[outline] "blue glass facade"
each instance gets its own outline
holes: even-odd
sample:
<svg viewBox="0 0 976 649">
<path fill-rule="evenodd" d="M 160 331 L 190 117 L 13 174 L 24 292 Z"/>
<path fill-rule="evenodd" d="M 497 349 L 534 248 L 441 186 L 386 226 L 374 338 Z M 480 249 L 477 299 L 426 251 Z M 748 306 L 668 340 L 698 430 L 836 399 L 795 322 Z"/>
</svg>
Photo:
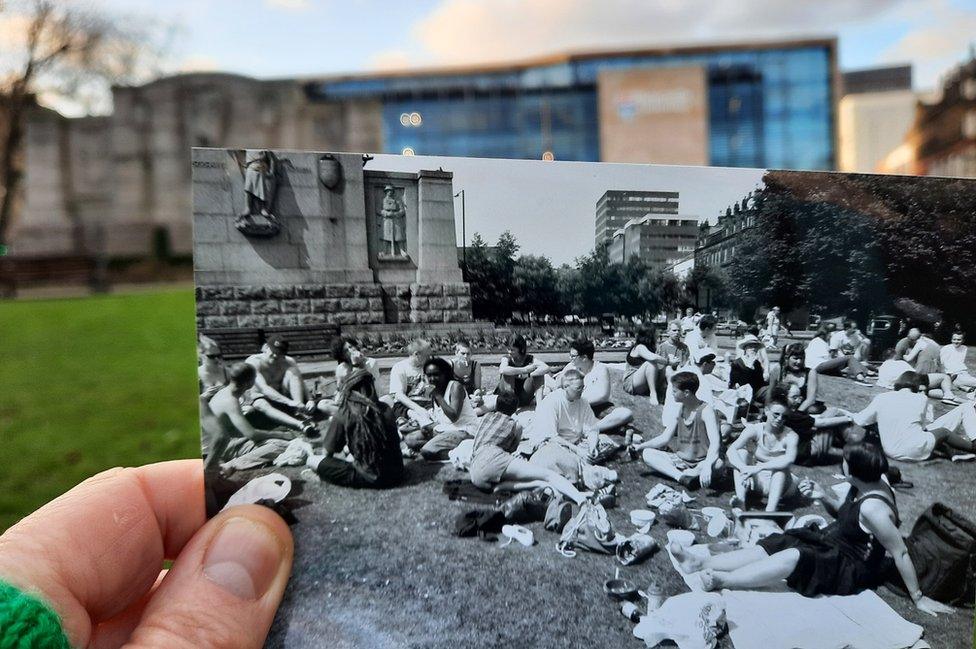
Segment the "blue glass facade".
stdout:
<svg viewBox="0 0 976 649">
<path fill-rule="evenodd" d="M 417 155 L 439 155 L 539 159 L 544 151 L 552 151 L 556 160 L 600 161 L 600 152 L 596 81 L 601 70 L 699 65 L 707 71 L 709 115 L 709 163 L 716 166 L 759 167 L 827 170 L 834 168 L 834 148 L 833 41 L 821 41 L 773 47 L 710 49 L 570 58 L 567 62 L 494 71 L 359 78 L 318 83 L 308 87 L 311 97 L 323 100 L 379 99 L 383 106 L 383 141 L 386 152 L 399 153 L 409 146 Z M 419 113 L 421 124 L 412 124 L 402 116 Z"/>
</svg>

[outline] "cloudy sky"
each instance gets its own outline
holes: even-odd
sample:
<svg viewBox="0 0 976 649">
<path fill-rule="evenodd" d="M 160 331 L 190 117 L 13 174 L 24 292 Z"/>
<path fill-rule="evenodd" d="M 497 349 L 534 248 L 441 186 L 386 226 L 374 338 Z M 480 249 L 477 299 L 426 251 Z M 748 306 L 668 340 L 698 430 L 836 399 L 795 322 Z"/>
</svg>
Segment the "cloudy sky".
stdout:
<svg viewBox="0 0 976 649">
<path fill-rule="evenodd" d="M 118 12 L 159 18 L 179 27 L 173 69 L 223 69 L 261 77 L 321 74 L 395 68 L 517 60 L 548 53 L 675 43 L 746 40 L 832 34 L 840 38 L 840 63 L 843 69 L 907 62 L 914 64 L 918 89 L 933 87 L 942 72 L 966 56 L 970 41 L 976 40 L 976 0 L 406 0 L 88 0 Z"/>
<path fill-rule="evenodd" d="M 454 173 L 454 191 L 465 190 L 465 216 L 468 241 L 476 230 L 491 244 L 506 229 L 513 232 L 525 252 L 545 255 L 558 265 L 593 250 L 596 201 L 609 189 L 679 191 L 679 213 L 713 220 L 731 204 L 760 185 L 762 170 L 622 164 L 500 160 L 414 156 L 376 155 L 366 169 L 415 172 L 421 169 L 444 169 Z M 455 201 L 458 240 L 460 244 L 462 213 L 460 199 Z"/>
</svg>

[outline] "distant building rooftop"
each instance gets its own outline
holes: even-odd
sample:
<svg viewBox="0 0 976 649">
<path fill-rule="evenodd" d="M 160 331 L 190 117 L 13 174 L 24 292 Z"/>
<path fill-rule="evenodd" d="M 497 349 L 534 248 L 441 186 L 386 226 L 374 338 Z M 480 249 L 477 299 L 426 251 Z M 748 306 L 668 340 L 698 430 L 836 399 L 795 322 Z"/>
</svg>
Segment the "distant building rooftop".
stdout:
<svg viewBox="0 0 976 649">
<path fill-rule="evenodd" d="M 855 70 L 842 73 L 842 95 L 870 93 L 912 89 L 912 65 L 899 65 L 894 66 Z"/>
</svg>

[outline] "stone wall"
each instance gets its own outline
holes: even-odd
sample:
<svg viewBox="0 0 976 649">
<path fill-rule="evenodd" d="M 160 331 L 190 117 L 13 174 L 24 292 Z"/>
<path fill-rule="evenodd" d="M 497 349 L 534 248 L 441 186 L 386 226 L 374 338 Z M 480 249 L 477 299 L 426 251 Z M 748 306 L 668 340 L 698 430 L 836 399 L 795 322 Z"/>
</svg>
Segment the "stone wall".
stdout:
<svg viewBox="0 0 976 649">
<path fill-rule="evenodd" d="M 326 285 L 264 286 L 197 286 L 197 327 L 204 328 L 258 327 L 325 324 L 358 325 L 389 323 L 444 323 L 467 322 L 471 321 L 470 292 L 467 284 L 425 284 L 395 285 L 363 284 L 332 284 Z"/>
</svg>

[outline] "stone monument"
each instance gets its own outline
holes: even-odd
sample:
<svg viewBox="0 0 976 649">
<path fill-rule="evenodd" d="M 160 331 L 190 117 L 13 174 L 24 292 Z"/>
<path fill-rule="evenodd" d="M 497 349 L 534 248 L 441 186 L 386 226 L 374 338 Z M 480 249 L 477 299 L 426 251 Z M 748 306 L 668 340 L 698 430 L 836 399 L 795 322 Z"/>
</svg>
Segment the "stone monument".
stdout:
<svg viewBox="0 0 976 649">
<path fill-rule="evenodd" d="M 194 149 L 192 159 L 194 234 L 194 264 L 197 287 L 198 326 L 205 328 L 259 327 L 328 324 L 351 325 L 471 322 L 470 288 L 463 282 L 457 259 L 452 173 L 444 170 L 422 170 L 416 173 L 390 172 L 372 168 L 372 158 L 360 154 L 254 150 Z"/>
</svg>

